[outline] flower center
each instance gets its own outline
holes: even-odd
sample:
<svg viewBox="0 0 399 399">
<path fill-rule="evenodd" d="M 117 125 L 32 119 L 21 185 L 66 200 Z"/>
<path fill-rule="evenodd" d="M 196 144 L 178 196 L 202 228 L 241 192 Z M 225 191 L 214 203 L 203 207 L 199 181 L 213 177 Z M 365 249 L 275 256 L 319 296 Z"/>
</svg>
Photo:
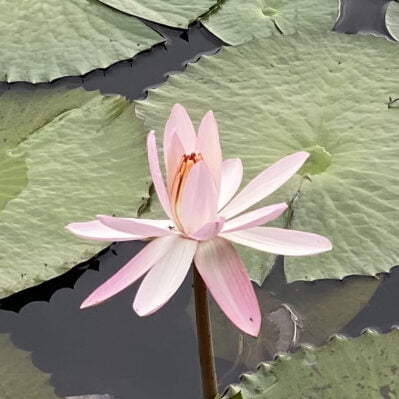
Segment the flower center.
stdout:
<svg viewBox="0 0 399 399">
<path fill-rule="evenodd" d="M 188 155 L 187 154 L 183 155 L 174 177 L 170 197 L 171 207 L 171 211 L 175 221 L 179 229 L 183 231 L 179 218 L 178 211 L 182 196 L 184 187 L 189 173 L 195 163 L 203 160 L 202 153 L 192 153 Z"/>
</svg>

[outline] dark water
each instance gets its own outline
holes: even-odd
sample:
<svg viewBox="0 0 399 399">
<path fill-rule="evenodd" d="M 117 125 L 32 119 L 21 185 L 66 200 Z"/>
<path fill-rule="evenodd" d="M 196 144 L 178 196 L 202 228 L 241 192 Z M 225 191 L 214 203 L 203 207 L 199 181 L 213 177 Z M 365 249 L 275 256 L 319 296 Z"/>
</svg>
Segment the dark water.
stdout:
<svg viewBox="0 0 399 399">
<path fill-rule="evenodd" d="M 143 243 L 119 243 L 113 245 L 91 260 L 76 267 L 64 275 L 0 301 L 0 332 L 11 334 L 12 342 L 18 347 L 30 352 L 34 364 L 41 370 L 51 374 L 51 383 L 60 397 L 88 394 L 111 394 L 120 399 L 151 399 L 155 398 L 176 399 L 200 397 L 200 384 L 192 299 L 192 276 L 188 276 L 183 286 L 165 307 L 150 317 L 140 318 L 131 309 L 138 283 L 101 306 L 83 311 L 78 309 L 83 299 L 117 270 L 142 247 Z M 224 317 L 211 301 L 218 374 L 222 391 L 226 384 L 237 381 L 240 373 L 255 368 L 260 361 L 272 358 L 276 352 L 293 350 L 301 341 L 321 345 L 335 332 L 357 337 L 368 326 L 385 333 L 399 321 L 399 289 L 399 268 L 393 269 L 391 275 L 379 275 L 379 280 L 368 277 L 348 277 L 342 281 L 326 280 L 311 283 L 299 282 L 288 285 L 284 279 L 281 258 L 262 288 L 256 290 L 264 313 L 262 334 L 258 340 L 242 336 Z M 121 94 L 131 99 L 143 98 L 148 87 L 158 85 L 165 81 L 169 73 L 183 71 L 186 63 L 197 59 L 199 54 L 216 52 L 222 43 L 200 26 L 193 26 L 187 32 L 157 26 L 167 38 L 167 42 L 135 57 L 132 61 L 121 62 L 105 70 L 97 70 L 83 77 L 73 77 L 60 79 L 52 84 L 73 87 L 82 86 L 88 90 L 98 89 L 105 94 Z M 348 33 L 369 32 L 387 35 L 383 22 L 383 15 L 387 4 L 385 0 L 355 0 L 341 4 L 340 18 L 334 27 L 338 31 Z M 21 83 L 9 85 L 0 83 L 0 90 L 12 90 L 17 86 L 41 87 L 49 84 L 31 85 Z"/>
</svg>

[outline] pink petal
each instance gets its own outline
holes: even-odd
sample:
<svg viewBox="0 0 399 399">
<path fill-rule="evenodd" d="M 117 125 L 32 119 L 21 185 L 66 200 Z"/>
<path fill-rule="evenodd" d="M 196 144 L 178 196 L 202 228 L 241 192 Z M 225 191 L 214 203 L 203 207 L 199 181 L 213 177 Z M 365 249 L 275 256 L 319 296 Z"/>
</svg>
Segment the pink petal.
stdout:
<svg viewBox="0 0 399 399">
<path fill-rule="evenodd" d="M 221 172 L 221 180 L 219 197 L 218 204 L 218 209 L 220 209 L 228 203 L 237 191 L 241 183 L 243 174 L 243 168 L 241 160 L 239 158 L 233 159 L 226 160 L 222 163 Z"/>
<path fill-rule="evenodd" d="M 132 284 L 144 274 L 172 248 L 174 247 L 179 239 L 179 236 L 169 236 L 158 238 L 152 241 L 145 247 L 132 259 L 115 274 L 99 287 L 82 303 L 81 308 L 84 308 L 100 304 L 111 297 L 117 294 Z"/>
<path fill-rule="evenodd" d="M 201 153 L 205 162 L 208 166 L 213 176 L 217 188 L 219 189 L 220 185 L 221 176 L 222 154 L 219 139 L 219 133 L 217 124 L 213 112 L 209 110 L 203 118 L 199 127 L 197 141 L 197 153 Z"/>
<path fill-rule="evenodd" d="M 190 238 L 200 241 L 203 241 L 208 240 L 214 237 L 222 230 L 225 220 L 222 216 L 217 221 L 213 222 L 210 222 L 201 227 L 198 231 L 190 235 Z"/>
<path fill-rule="evenodd" d="M 146 316 L 152 314 L 163 306 L 174 294 L 183 282 L 191 265 L 197 246 L 197 241 L 181 238 L 179 238 L 169 250 L 153 267 L 146 276 L 141 284 L 136 296 L 133 306 L 134 309 L 139 316 Z"/>
<path fill-rule="evenodd" d="M 167 152 L 170 147 L 170 142 L 172 137 L 175 132 L 180 140 L 184 148 L 186 154 L 190 154 L 195 151 L 196 143 L 196 134 L 191 120 L 186 110 L 183 106 L 179 104 L 175 104 L 172 109 L 171 113 L 167 122 L 165 126 L 164 135 L 164 148 L 165 160 Z"/>
<path fill-rule="evenodd" d="M 220 238 L 216 238 L 209 241 L 200 242 L 195 256 L 195 265 L 215 300 L 229 319 L 240 329 L 249 334 L 256 337 L 259 333 L 261 322 L 261 315 L 257 299 L 253 288 L 244 265 L 237 252 L 232 245 L 225 240 Z"/>
<path fill-rule="evenodd" d="M 180 165 L 182 158 L 185 153 L 183 146 L 178 137 L 176 133 L 172 133 L 169 145 L 164 145 L 165 149 L 165 164 L 166 170 L 167 188 L 170 196 L 172 188 L 173 183 L 177 170 Z"/>
<path fill-rule="evenodd" d="M 217 193 L 216 186 L 210 171 L 207 165 L 204 161 L 200 161 L 193 166 L 188 175 L 183 191 L 181 202 L 178 206 L 178 217 L 186 233 L 189 234 L 195 232 L 208 222 L 212 222 L 217 220 Z"/>
<path fill-rule="evenodd" d="M 153 237 L 163 236 L 168 235 L 175 234 L 175 230 L 174 230 L 169 227 L 173 227 L 173 223 L 168 220 L 134 219 L 136 218 L 122 218 L 104 215 L 97 215 L 97 219 L 101 221 L 104 225 L 116 230 L 131 234 L 136 234 L 146 238 Z"/>
<path fill-rule="evenodd" d="M 155 190 L 157 194 L 162 207 L 167 215 L 171 218 L 170 203 L 168 194 L 163 180 L 162 173 L 160 169 L 157 149 L 156 144 L 156 139 L 153 131 L 148 134 L 147 141 L 148 160 L 152 179 L 154 184 Z"/>
<path fill-rule="evenodd" d="M 139 235 L 127 233 L 126 232 L 118 231 L 106 226 L 97 220 L 93 221 L 72 223 L 68 224 L 65 228 L 72 233 L 77 236 L 81 238 L 97 241 L 107 241 L 111 242 L 116 241 L 122 241 L 139 240 L 145 238 Z"/>
<path fill-rule="evenodd" d="M 297 256 L 303 256 L 317 254 L 332 250 L 332 244 L 326 237 L 316 234 L 293 230 L 268 227 L 255 227 L 250 229 L 228 233 L 222 233 L 221 236 L 233 242 L 263 251 L 278 255 Z"/>
<path fill-rule="evenodd" d="M 284 157 L 265 170 L 252 180 L 220 213 L 228 219 L 240 213 L 261 200 L 279 188 L 297 172 L 309 156 L 309 153 L 303 151 Z"/>
<path fill-rule="evenodd" d="M 262 225 L 275 219 L 281 215 L 289 206 L 285 203 L 280 203 L 264 207 L 244 214 L 228 221 L 224 224 L 223 232 L 230 232 L 238 230 L 242 230 Z"/>
</svg>

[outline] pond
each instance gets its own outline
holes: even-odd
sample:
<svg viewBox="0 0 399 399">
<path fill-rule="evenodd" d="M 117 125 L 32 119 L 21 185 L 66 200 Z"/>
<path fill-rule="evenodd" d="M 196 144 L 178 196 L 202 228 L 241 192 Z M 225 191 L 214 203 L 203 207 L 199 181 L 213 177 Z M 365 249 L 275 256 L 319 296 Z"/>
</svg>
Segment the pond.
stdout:
<svg viewBox="0 0 399 399">
<path fill-rule="evenodd" d="M 192 274 L 188 275 L 180 289 L 161 310 L 148 317 L 139 317 L 131 307 L 139 285 L 135 284 L 100 306 L 79 310 L 81 303 L 96 288 L 110 277 L 143 248 L 146 243 L 139 241 L 112 243 L 93 257 L 86 260 L 58 276 L 38 284 L 26 284 L 28 288 L 0 299 L 0 351 L 3 361 L 0 386 L 1 398 L 34 398 L 106 399 L 201 398 L 200 366 L 198 360 Z M 214 301 L 210 301 L 215 357 L 220 393 L 230 384 L 238 383 L 243 372 L 254 371 L 261 362 L 273 360 L 278 353 L 294 353 L 301 344 L 325 345 L 335 333 L 358 338 L 366 328 L 387 334 L 399 321 L 398 299 L 399 269 L 393 262 L 390 271 L 385 264 L 374 268 L 380 272 L 362 273 L 355 263 L 350 273 L 343 273 L 336 279 L 326 272 L 327 278 L 318 278 L 323 272 L 315 272 L 316 281 L 307 281 L 304 271 L 296 281 L 290 264 L 284 266 L 286 259 L 279 256 L 261 285 L 255 284 L 255 291 L 261 307 L 262 328 L 258 338 L 250 337 L 231 324 Z M 234 70 L 228 54 L 219 50 L 228 46 L 198 22 L 185 29 L 173 28 L 151 22 L 145 23 L 166 38 L 166 42 L 158 44 L 128 60 L 78 76 L 57 77 L 53 82 L 32 84 L 27 82 L 0 83 L 0 94 L 16 93 L 16 102 L 34 92 L 45 98 L 55 90 L 66 91 L 83 88 L 90 93 L 99 90 L 103 96 L 120 95 L 130 100 L 144 100 L 148 89 L 163 85 L 172 73 L 195 74 L 195 67 L 186 69 L 187 64 L 198 61 L 200 56 L 207 55 L 208 66 L 198 73 L 209 77 L 210 86 L 218 90 L 221 75 L 212 63 L 217 52 L 221 63 L 226 62 L 224 71 Z M 341 0 L 339 17 L 333 30 L 343 34 L 363 33 L 392 38 L 384 19 L 389 2 L 384 0 Z M 141 101 L 137 109 L 156 125 L 164 103 L 169 105 L 169 92 L 154 92 L 149 95 L 149 106 Z M 272 60 L 289 74 L 295 75 L 301 90 L 307 91 L 306 83 L 302 87 L 295 65 L 299 56 L 287 61 L 279 54 Z M 240 82 L 240 75 L 231 76 L 228 84 L 239 88 L 239 94 L 246 98 L 246 84 L 251 85 L 252 60 L 247 61 L 248 82 Z M 383 387 L 371 397 L 395 398 L 397 386 Z M 195 91 L 205 82 L 201 76 L 195 84 L 188 87 L 187 102 L 202 94 Z M 291 81 L 272 94 L 263 96 L 266 103 L 292 92 L 286 89 Z M 134 200 L 157 213 L 159 205 L 141 194 Z M 81 192 L 72 193 L 68 200 L 80 204 L 88 199 L 93 186 L 89 186 L 82 202 L 79 198 L 85 190 L 84 185 Z M 101 123 L 106 127 L 123 114 L 125 106 L 114 105 L 115 114 Z M 36 123 L 34 112 L 30 115 L 29 104 L 21 101 L 19 114 Z M 186 84 L 170 78 L 172 98 Z M 20 251 L 18 247 L 13 258 L 12 251 L 3 256 L 9 263 L 18 264 Z M 306 99 L 301 105 L 293 90 L 293 103 L 306 108 Z M 198 102 L 200 108 L 215 104 L 205 99 Z M 45 242 L 45 250 L 52 253 L 51 239 Z M 244 136 L 235 149 L 245 148 L 246 144 Z M 254 114 L 264 111 L 253 102 Z M 354 237 L 360 252 L 365 244 Z M 104 186 L 116 176 L 104 177 Z M 24 146 L 27 152 L 35 150 L 35 142 L 32 147 Z M 389 213 L 389 217 L 397 221 L 397 213 Z M 61 209 L 63 205 L 57 202 L 53 209 Z M 270 258 L 264 257 L 259 263 L 268 263 Z M 228 101 L 215 95 L 214 101 Z M 231 96 L 231 101 L 240 102 L 240 98 Z M 279 22 L 279 31 L 287 27 Z M 364 126 L 360 118 L 353 122 Z M 339 88 L 341 83 L 338 78 L 334 83 Z M 162 103 L 160 107 L 150 107 L 158 102 Z M 28 157 L 28 166 L 35 161 Z M 395 86 L 390 95 L 395 98 Z M 108 172 L 98 169 L 98 175 Z M 251 390 L 254 399 L 267 396 L 256 396 Z M 25 269 L 20 270 L 23 281 Z M 78 144 L 84 149 L 87 142 Z M 22 190 L 29 186 L 25 181 Z M 347 62 L 343 54 L 342 63 Z"/>
</svg>

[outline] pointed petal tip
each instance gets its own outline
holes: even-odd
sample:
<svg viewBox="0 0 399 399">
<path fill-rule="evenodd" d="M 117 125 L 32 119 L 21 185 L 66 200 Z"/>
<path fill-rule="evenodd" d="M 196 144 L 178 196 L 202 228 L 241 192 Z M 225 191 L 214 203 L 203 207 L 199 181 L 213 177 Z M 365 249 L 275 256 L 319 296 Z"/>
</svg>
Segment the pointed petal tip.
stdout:
<svg viewBox="0 0 399 399">
<path fill-rule="evenodd" d="M 91 294 L 81 303 L 80 308 L 81 310 L 100 305 L 104 303 L 108 298 L 104 299 L 102 299 L 96 298 L 96 291 L 95 291 Z"/>
<path fill-rule="evenodd" d="M 248 318 L 248 320 L 242 321 L 242 319 L 239 323 L 232 320 L 231 320 L 234 325 L 239 329 L 245 333 L 255 338 L 259 336 L 261 325 L 261 318 L 260 309 L 258 309 L 259 311 L 256 315 L 252 315 L 254 316 Z"/>
<path fill-rule="evenodd" d="M 82 310 L 93 306 L 97 303 L 92 303 L 94 302 L 87 300 L 90 298 L 87 298 L 80 306 L 81 311 Z"/>
<path fill-rule="evenodd" d="M 141 308 L 135 304 L 137 302 L 134 302 L 133 305 L 133 309 L 138 316 L 140 317 L 144 317 L 149 316 L 153 314 L 159 310 L 163 305 L 153 309 L 145 309 Z"/>
<path fill-rule="evenodd" d="M 310 156 L 310 153 L 306 151 L 300 151 L 296 153 L 299 154 L 304 157 L 307 158 Z"/>
<path fill-rule="evenodd" d="M 179 103 L 175 103 L 172 108 L 171 110 L 171 114 L 177 111 L 177 112 L 182 111 L 186 112 L 187 114 L 187 111 L 185 107 L 183 105 Z"/>
<path fill-rule="evenodd" d="M 251 321 L 251 322 L 253 325 L 243 331 L 248 334 L 254 337 L 254 338 L 258 338 L 260 331 L 261 325 L 261 321 L 259 318 L 259 320 L 255 322 Z"/>
<path fill-rule="evenodd" d="M 319 235 L 320 239 L 319 240 L 320 246 L 323 250 L 323 252 L 327 252 L 332 250 L 333 249 L 333 245 L 332 243 L 327 237 Z"/>
<path fill-rule="evenodd" d="M 149 314 L 147 314 L 141 310 L 133 303 L 133 309 L 138 316 L 140 317 L 144 317 L 148 315 Z"/>
</svg>

